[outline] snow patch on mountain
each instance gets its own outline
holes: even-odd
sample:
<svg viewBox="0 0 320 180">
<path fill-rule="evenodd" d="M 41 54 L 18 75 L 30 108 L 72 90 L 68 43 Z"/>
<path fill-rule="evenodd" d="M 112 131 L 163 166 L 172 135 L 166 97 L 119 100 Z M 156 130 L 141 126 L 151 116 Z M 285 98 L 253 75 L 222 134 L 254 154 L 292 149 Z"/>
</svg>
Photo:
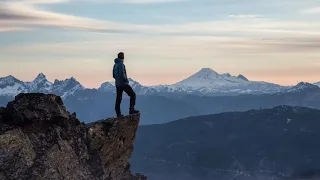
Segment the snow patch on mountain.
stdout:
<svg viewBox="0 0 320 180">
<path fill-rule="evenodd" d="M 320 87 L 320 81 L 313 84 L 317 86 Z"/>
<path fill-rule="evenodd" d="M 285 88 L 275 84 L 270 83 L 262 82 L 249 81 L 245 76 L 241 75 L 237 76 L 232 76 L 230 73 L 220 74 L 209 68 L 202 68 L 200 71 L 191 76 L 186 79 L 179 82 L 175 84 L 166 86 L 165 85 L 153 87 L 159 92 L 167 91 L 168 92 L 185 92 L 190 93 L 199 92 L 204 94 L 223 93 L 239 93 L 243 94 L 254 93 L 270 93 L 279 92 Z"/>
<path fill-rule="evenodd" d="M 13 83 L 15 84 L 12 84 L 8 86 L 1 88 L 0 89 L 0 95 L 3 96 L 14 96 L 20 93 L 25 92 L 26 92 L 26 90 L 24 86 L 18 83 Z"/>
<path fill-rule="evenodd" d="M 138 82 L 133 80 L 134 79 L 129 78 L 129 85 L 133 88 L 136 93 L 137 94 L 141 95 L 148 94 L 156 93 L 157 91 L 154 89 L 150 87 L 144 86 L 139 83 Z"/>
<path fill-rule="evenodd" d="M 140 83 L 136 81 L 131 78 L 128 78 L 129 84 L 135 92 L 135 93 L 139 95 L 143 95 L 157 93 L 157 90 L 152 87 L 144 86 L 140 84 Z M 111 91 L 115 92 L 116 88 L 115 85 L 115 81 L 110 81 L 112 82 L 106 82 L 101 85 L 99 89 L 101 91 Z"/>
<path fill-rule="evenodd" d="M 62 96 L 64 98 L 69 97 L 67 96 L 73 95 L 75 91 L 84 90 L 85 88 L 73 77 L 70 78 L 65 80 L 55 80 L 54 84 L 53 82 L 52 91 L 53 93 Z"/>
<path fill-rule="evenodd" d="M 50 92 L 52 90 L 52 86 L 53 84 L 47 80 L 46 76 L 42 73 L 41 73 L 31 82 L 27 82 L 25 83 L 29 90 L 29 91 L 34 92 Z"/>
<path fill-rule="evenodd" d="M 28 91 L 24 83 L 11 75 L 6 77 L 0 78 L 0 95 L 3 96 L 13 96 L 20 93 Z"/>
<path fill-rule="evenodd" d="M 320 90 L 320 88 L 317 86 L 313 84 L 305 82 L 301 82 L 299 83 L 295 86 L 289 89 L 283 91 L 282 93 L 296 93 L 305 91 L 310 90 Z"/>
<path fill-rule="evenodd" d="M 115 90 L 115 86 L 111 83 L 109 82 L 105 82 L 101 84 L 101 86 L 97 89 L 100 91 L 106 92 L 113 91 Z"/>
<path fill-rule="evenodd" d="M 8 75 L 10 76 L 0 78 L 0 85 L 4 86 L 5 85 L 14 85 L 14 83 L 20 82 L 22 81 L 20 81 L 11 75 Z"/>
<path fill-rule="evenodd" d="M 177 83 L 169 85 L 145 86 L 134 80 L 129 77 L 129 85 L 133 88 L 137 95 L 169 93 L 180 93 L 204 95 L 213 95 L 222 94 L 226 95 L 237 94 L 265 94 L 287 92 L 298 92 L 306 87 L 315 87 L 320 86 L 320 82 L 312 84 L 306 83 L 299 83 L 299 86 L 291 87 L 287 87 L 265 82 L 250 81 L 243 75 L 234 76 L 229 73 L 220 74 L 209 68 L 204 68 L 187 78 Z M 73 95 L 77 91 L 85 90 L 86 88 L 79 83 L 74 77 L 63 80 L 55 80 L 53 84 L 47 80 L 46 76 L 41 72 L 32 82 L 24 82 L 19 80 L 12 76 L 8 76 L 0 79 L 0 95 L 5 96 L 14 96 L 22 92 L 39 92 L 56 94 L 63 97 L 64 99 Z M 116 92 L 115 81 L 102 83 L 98 90 L 102 92 Z"/>
<path fill-rule="evenodd" d="M 57 80 L 53 83 L 47 80 L 46 76 L 42 73 L 40 73 L 33 81 L 29 82 L 24 82 L 19 80 L 12 76 L 11 75 L 6 77 L 0 78 L 0 95 L 3 96 L 15 96 L 20 93 L 37 92 L 46 93 L 50 93 L 58 95 L 63 97 L 64 98 L 74 94 L 75 91 L 81 90 L 85 89 L 76 79 L 72 78 L 64 80 L 61 81 Z"/>
<path fill-rule="evenodd" d="M 81 90 L 85 89 L 84 88 L 83 86 L 79 84 L 80 85 L 75 85 L 75 86 L 71 88 L 66 91 L 65 90 L 61 96 L 63 99 L 67 98 L 69 96 L 74 95 L 75 92 Z"/>
</svg>

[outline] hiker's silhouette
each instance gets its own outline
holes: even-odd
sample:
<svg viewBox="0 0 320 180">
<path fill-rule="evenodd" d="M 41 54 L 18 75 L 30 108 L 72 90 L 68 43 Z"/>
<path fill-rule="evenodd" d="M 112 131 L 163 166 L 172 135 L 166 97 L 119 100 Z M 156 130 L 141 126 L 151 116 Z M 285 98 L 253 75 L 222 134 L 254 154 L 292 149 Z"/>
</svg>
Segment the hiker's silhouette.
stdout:
<svg viewBox="0 0 320 180">
<path fill-rule="evenodd" d="M 116 90 L 117 88 L 116 95 L 117 93 L 116 98 L 115 110 L 118 118 L 123 116 L 121 112 L 121 104 L 123 92 L 124 90 L 130 97 L 130 101 L 129 114 L 133 114 L 138 113 L 140 112 L 134 108 L 136 101 L 136 95 L 132 88 L 129 84 L 129 81 L 127 77 L 126 68 L 124 64 L 124 53 L 122 52 L 121 51 L 118 55 L 118 59 L 117 57 L 114 61 L 115 63 L 113 69 L 113 77 L 115 80 Z"/>
</svg>

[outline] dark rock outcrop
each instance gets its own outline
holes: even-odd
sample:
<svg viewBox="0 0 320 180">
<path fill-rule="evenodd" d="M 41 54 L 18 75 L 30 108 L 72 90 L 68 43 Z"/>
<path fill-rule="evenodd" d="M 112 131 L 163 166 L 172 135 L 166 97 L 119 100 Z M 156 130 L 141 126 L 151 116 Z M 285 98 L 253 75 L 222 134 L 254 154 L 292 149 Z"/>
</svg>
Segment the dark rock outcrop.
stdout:
<svg viewBox="0 0 320 180">
<path fill-rule="evenodd" d="M 11 123 L 18 124 L 29 123 L 43 121 L 52 121 L 50 122 L 56 121 L 56 123 L 66 123 L 69 119 L 69 115 L 65 107 L 64 107 L 62 99 L 58 96 L 52 95 L 43 96 L 39 96 L 39 94 L 20 94 L 16 96 L 14 101 L 8 103 L 6 111 L 7 116 Z"/>
<path fill-rule="evenodd" d="M 140 114 L 119 118 L 113 118 L 86 125 L 78 120 L 75 114 L 68 113 L 59 96 L 36 93 L 32 94 L 19 94 L 14 101 L 8 103 L 7 108 L 0 108 L 0 180 L 23 179 L 28 179 L 32 180 L 37 179 L 56 180 L 60 179 L 77 180 L 143 180 L 148 179 L 144 176 L 139 174 L 132 175 L 130 171 L 129 159 L 133 151 L 133 144 L 140 118 Z"/>
</svg>

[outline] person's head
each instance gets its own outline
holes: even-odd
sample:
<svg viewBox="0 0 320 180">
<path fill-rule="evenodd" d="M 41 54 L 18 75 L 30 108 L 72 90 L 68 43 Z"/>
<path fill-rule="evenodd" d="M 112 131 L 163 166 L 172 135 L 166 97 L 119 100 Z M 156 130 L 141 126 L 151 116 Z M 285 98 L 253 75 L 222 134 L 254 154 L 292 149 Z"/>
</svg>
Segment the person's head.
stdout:
<svg viewBox="0 0 320 180">
<path fill-rule="evenodd" d="M 124 54 L 125 53 L 122 52 L 118 53 L 118 58 L 124 60 Z"/>
</svg>

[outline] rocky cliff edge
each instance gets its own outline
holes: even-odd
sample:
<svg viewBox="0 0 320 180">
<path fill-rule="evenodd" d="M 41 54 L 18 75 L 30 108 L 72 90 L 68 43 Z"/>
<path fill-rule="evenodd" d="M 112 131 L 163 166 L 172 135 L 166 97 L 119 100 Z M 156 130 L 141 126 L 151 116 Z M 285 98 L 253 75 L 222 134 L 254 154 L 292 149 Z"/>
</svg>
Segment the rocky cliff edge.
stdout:
<svg viewBox="0 0 320 180">
<path fill-rule="evenodd" d="M 140 174 L 132 174 L 130 171 L 129 159 L 133 151 L 133 145 L 140 118 L 140 114 L 118 118 L 113 118 L 89 124 L 82 123 L 76 118 L 76 114 L 70 114 L 66 109 L 60 97 L 51 94 L 31 93 L 29 94 L 18 94 L 13 101 L 8 103 L 7 108 L 0 108 L 0 180 L 6 180 L 17 179 L 22 180 L 26 179 L 31 180 L 39 179 L 52 180 L 146 180 L 147 178 Z"/>
</svg>

